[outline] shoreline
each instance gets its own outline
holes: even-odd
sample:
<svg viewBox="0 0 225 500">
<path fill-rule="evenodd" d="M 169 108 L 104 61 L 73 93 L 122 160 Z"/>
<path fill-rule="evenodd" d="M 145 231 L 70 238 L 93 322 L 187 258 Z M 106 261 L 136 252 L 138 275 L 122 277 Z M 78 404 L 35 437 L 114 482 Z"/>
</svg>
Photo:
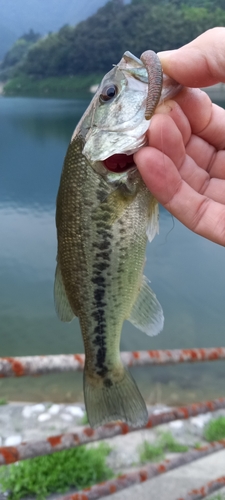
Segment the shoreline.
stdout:
<svg viewBox="0 0 225 500">
<path fill-rule="evenodd" d="M 57 77 L 51 77 L 37 80 L 21 75 L 5 82 L 0 82 L 0 95 L 8 97 L 60 97 L 69 97 L 67 98 L 76 97 L 78 93 L 93 93 L 97 87 L 102 78 L 102 75 L 94 74 L 89 75 L 84 75 Z"/>
<path fill-rule="evenodd" d="M 37 81 L 33 81 L 26 78 L 16 78 L 7 82 L 0 82 L 0 96 L 11 97 L 67 97 L 76 97 L 78 92 L 87 92 L 92 95 L 96 92 L 102 77 L 103 76 L 90 75 L 82 77 L 77 76 L 70 77 L 52 78 L 44 79 Z M 225 83 L 219 83 L 213 86 L 201 88 L 201 90 L 207 93 L 212 100 L 221 100 L 225 99 Z M 4 86 L 7 89 L 4 91 Z"/>
</svg>

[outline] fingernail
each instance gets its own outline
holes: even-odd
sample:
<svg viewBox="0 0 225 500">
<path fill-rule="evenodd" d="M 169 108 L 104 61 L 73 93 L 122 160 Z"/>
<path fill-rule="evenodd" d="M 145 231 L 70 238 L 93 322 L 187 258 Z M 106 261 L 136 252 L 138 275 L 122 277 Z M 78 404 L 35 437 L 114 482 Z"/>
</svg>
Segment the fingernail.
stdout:
<svg viewBox="0 0 225 500">
<path fill-rule="evenodd" d="M 154 114 L 169 114 L 172 110 L 173 109 L 172 102 L 170 104 L 170 101 L 166 101 L 168 102 L 165 102 L 157 106 L 157 107 Z"/>
<path fill-rule="evenodd" d="M 171 55 L 171 54 L 176 52 L 176 50 L 169 50 L 167 51 L 162 51 L 157 53 L 158 57 L 161 59 L 167 58 L 167 56 Z"/>
</svg>

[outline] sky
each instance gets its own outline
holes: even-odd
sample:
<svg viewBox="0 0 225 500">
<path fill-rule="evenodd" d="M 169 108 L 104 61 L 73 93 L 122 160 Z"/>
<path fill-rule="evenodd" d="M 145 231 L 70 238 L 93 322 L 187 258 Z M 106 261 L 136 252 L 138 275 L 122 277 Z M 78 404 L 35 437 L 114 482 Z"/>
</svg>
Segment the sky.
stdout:
<svg viewBox="0 0 225 500">
<path fill-rule="evenodd" d="M 44 35 L 51 31 L 56 31 L 66 24 L 74 25 L 90 16 L 94 13 L 108 1 L 106 0 L 0 0 L 0 61 L 5 53 L 20 36 L 31 29 Z"/>
</svg>

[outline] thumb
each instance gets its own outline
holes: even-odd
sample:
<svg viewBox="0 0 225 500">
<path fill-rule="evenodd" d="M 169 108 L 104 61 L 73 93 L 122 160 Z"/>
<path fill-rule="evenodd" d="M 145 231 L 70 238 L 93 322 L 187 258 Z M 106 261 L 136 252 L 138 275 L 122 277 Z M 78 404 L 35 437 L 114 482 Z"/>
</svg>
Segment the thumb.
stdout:
<svg viewBox="0 0 225 500">
<path fill-rule="evenodd" d="M 188 44 L 176 50 L 158 53 L 164 72 L 178 82 L 185 86 L 194 87 L 206 87 L 221 82 L 225 82 L 225 28 L 214 28 L 207 31 Z"/>
</svg>

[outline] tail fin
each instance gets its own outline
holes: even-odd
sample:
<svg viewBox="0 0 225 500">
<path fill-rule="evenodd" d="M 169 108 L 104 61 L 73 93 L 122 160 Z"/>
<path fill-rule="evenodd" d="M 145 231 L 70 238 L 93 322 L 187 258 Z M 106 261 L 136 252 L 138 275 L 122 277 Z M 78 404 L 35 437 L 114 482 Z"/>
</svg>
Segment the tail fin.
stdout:
<svg viewBox="0 0 225 500">
<path fill-rule="evenodd" d="M 148 417 L 147 409 L 144 401 L 139 391 L 135 382 L 129 372 L 124 368 L 122 375 L 121 380 L 115 382 L 112 376 L 108 375 L 98 384 L 90 383 L 89 377 L 84 373 L 84 395 L 88 419 L 91 427 L 95 428 L 102 425 L 116 420 L 120 420 L 127 423 L 130 427 L 140 427 L 146 424 Z"/>
</svg>

